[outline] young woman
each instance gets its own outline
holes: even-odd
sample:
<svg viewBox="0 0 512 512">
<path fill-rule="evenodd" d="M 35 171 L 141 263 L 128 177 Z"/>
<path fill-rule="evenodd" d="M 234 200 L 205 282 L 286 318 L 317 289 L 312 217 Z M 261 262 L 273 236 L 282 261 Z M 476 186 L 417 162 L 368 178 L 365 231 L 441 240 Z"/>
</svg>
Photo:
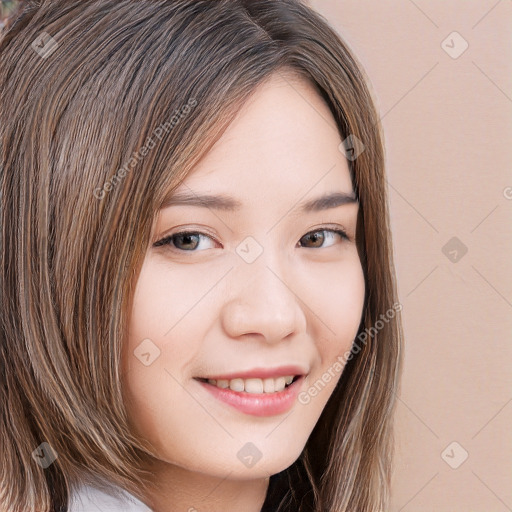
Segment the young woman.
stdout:
<svg viewBox="0 0 512 512">
<path fill-rule="evenodd" d="M 401 364 L 401 331 L 390 238 L 383 151 L 378 118 L 361 67 L 340 37 L 310 8 L 296 0 L 50 0 L 28 5 L 0 42 L 0 115 L 1 267 L 0 509 L 29 512 L 109 510 L 150 511 L 345 511 L 386 511 L 392 466 L 392 419 Z"/>
</svg>

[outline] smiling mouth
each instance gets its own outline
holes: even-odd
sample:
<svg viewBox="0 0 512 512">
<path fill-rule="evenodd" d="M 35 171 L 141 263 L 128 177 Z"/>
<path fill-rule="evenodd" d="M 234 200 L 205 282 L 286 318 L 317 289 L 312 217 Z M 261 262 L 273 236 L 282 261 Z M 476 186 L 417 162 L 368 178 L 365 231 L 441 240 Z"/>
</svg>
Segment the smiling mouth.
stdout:
<svg viewBox="0 0 512 512">
<path fill-rule="evenodd" d="M 228 389 L 235 392 L 246 394 L 275 394 L 283 391 L 300 378 L 302 375 L 289 375 L 274 378 L 270 377 L 266 378 L 244 378 L 222 379 L 218 379 L 196 378 L 196 380 L 206 383 L 221 389 Z"/>
</svg>

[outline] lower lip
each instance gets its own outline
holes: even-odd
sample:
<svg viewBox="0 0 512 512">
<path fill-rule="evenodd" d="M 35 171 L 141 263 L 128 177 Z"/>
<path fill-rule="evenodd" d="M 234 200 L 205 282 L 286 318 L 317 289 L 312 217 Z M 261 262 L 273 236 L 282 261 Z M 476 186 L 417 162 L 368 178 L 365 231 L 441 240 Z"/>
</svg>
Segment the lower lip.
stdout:
<svg viewBox="0 0 512 512">
<path fill-rule="evenodd" d="M 202 386 L 216 398 L 225 403 L 246 414 L 263 417 L 272 416 L 282 414 L 291 409 L 297 398 L 305 376 L 301 376 L 282 391 L 273 393 L 262 393 L 260 394 L 234 391 L 228 388 L 221 388 L 203 381 L 198 381 Z"/>
</svg>

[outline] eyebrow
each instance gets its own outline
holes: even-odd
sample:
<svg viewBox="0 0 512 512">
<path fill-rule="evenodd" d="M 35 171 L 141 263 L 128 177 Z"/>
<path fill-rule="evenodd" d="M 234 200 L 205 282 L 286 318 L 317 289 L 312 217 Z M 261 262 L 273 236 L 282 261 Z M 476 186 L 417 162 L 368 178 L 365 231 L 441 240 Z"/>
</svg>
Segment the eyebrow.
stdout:
<svg viewBox="0 0 512 512">
<path fill-rule="evenodd" d="M 224 195 L 200 195 L 183 192 L 173 194 L 164 200 L 161 209 L 177 205 L 188 206 L 204 207 L 212 209 L 235 212 L 241 209 L 243 204 L 234 198 Z M 343 192 L 335 192 L 309 200 L 301 203 L 294 208 L 303 213 L 321 211 L 347 204 L 357 203 L 358 201 L 353 192 L 349 193 Z"/>
</svg>

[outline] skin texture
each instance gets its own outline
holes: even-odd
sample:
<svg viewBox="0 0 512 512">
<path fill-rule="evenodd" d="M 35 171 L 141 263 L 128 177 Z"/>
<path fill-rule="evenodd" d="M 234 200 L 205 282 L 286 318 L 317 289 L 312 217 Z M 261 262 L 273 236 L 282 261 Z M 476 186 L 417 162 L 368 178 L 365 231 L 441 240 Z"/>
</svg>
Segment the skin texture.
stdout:
<svg viewBox="0 0 512 512">
<path fill-rule="evenodd" d="M 129 416 L 135 430 L 151 443 L 156 456 L 151 466 L 160 490 L 146 501 L 156 511 L 260 511 L 270 476 L 290 466 L 299 456 L 340 376 L 339 371 L 307 405 L 296 401 L 289 412 L 269 417 L 247 415 L 214 398 L 193 378 L 296 363 L 308 371 L 302 390 L 314 384 L 351 347 L 361 319 L 365 290 L 364 277 L 355 242 L 358 203 L 350 203 L 323 211 L 303 213 L 296 210 L 299 203 L 333 192 L 353 193 L 347 160 L 339 148 L 341 138 L 328 107 L 308 82 L 276 75 L 259 87 L 215 146 L 177 189 L 181 192 L 230 195 L 243 204 L 239 211 L 231 212 L 195 206 L 172 205 L 159 211 L 155 221 L 153 234 L 136 286 L 128 338 L 123 352 L 124 386 Z M 250 235 L 264 250 L 252 263 L 247 263 L 235 250 Z M 133 353 L 144 339 L 150 339 L 161 354 L 147 367 Z M 176 245 L 156 247 L 152 244 L 184 228 L 206 234 L 191 240 L 174 239 Z M 254 443 L 262 457 L 253 467 L 245 466 L 236 455 L 247 442 Z M 324 229 L 345 229 L 349 240 Z M 318 241 L 303 237 L 316 230 Z"/>
</svg>

